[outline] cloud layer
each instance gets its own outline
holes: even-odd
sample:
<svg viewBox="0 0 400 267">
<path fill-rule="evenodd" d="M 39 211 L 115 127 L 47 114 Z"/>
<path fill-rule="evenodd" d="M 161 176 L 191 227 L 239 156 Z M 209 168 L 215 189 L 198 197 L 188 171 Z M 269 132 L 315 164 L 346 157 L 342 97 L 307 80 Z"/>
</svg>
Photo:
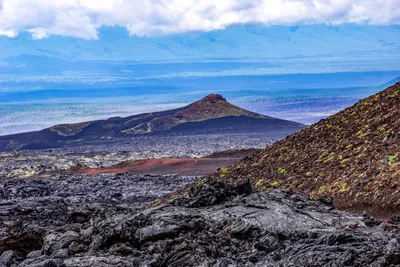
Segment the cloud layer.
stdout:
<svg viewBox="0 0 400 267">
<path fill-rule="evenodd" d="M 237 24 L 291 25 L 319 23 L 337 24 L 344 23 L 365 23 L 383 25 L 400 23 L 400 0 L 0 0 L 0 35 L 15 37 L 22 31 L 29 31 L 34 39 L 42 39 L 52 35 L 57 35 L 88 39 L 97 39 L 99 27 L 116 25 L 126 27 L 130 35 L 145 36 L 158 36 L 195 31 L 208 31 L 222 29 Z"/>
</svg>

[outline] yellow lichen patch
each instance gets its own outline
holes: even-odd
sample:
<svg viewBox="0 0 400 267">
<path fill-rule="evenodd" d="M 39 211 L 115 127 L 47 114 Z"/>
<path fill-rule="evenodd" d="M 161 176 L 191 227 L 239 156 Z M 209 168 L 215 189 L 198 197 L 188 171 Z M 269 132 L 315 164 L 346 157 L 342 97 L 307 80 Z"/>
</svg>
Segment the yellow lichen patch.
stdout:
<svg viewBox="0 0 400 267">
<path fill-rule="evenodd" d="M 398 154 L 390 156 L 388 158 L 388 165 L 392 165 L 396 162 L 398 158 Z"/>
<path fill-rule="evenodd" d="M 313 190 L 313 191 L 310 192 L 309 196 L 311 200 L 315 200 L 317 198 L 318 194 L 317 192 Z"/>
<path fill-rule="evenodd" d="M 200 179 L 196 181 L 197 186 L 198 185 L 201 185 L 205 183 L 206 182 L 202 179 Z"/>
<path fill-rule="evenodd" d="M 331 153 L 328 158 L 323 161 L 325 164 L 326 164 L 333 160 L 335 157 L 334 153 Z"/>
<path fill-rule="evenodd" d="M 163 201 L 158 201 L 156 202 L 151 205 L 152 207 L 156 207 L 160 205 L 162 202 Z"/>
<path fill-rule="evenodd" d="M 287 172 L 287 170 L 283 168 L 279 168 L 278 171 L 278 173 L 282 174 L 286 174 Z"/>
<path fill-rule="evenodd" d="M 344 159 L 340 161 L 340 164 L 344 164 L 350 160 L 349 158 L 345 159 Z"/>
<path fill-rule="evenodd" d="M 389 96 L 389 97 L 393 98 L 399 96 L 400 94 L 400 90 L 396 90 L 394 93 Z"/>
<path fill-rule="evenodd" d="M 279 182 L 278 181 L 274 181 L 270 183 L 270 186 L 275 187 L 279 185 Z"/>
<path fill-rule="evenodd" d="M 355 196 L 357 198 L 361 197 L 363 194 L 362 192 L 357 192 Z"/>
<path fill-rule="evenodd" d="M 262 184 L 263 186 L 264 181 L 265 180 L 262 179 L 258 180 L 256 184 L 253 186 L 256 187 L 256 188 L 261 186 Z"/>
<path fill-rule="evenodd" d="M 342 183 L 344 184 L 341 184 L 339 191 L 341 192 L 345 192 L 349 190 L 350 188 L 350 186 L 346 183 Z"/>
<path fill-rule="evenodd" d="M 318 191 L 319 195 L 320 194 L 324 193 L 327 189 L 327 187 L 325 186 L 320 186 L 319 190 Z"/>
<path fill-rule="evenodd" d="M 358 138 L 362 139 L 366 137 L 368 134 L 369 133 L 365 133 L 361 131 L 360 132 L 359 131 L 357 135 L 358 137 Z"/>
<path fill-rule="evenodd" d="M 229 172 L 230 170 L 230 168 L 222 168 L 221 171 L 221 173 L 225 174 Z"/>
<path fill-rule="evenodd" d="M 223 178 L 227 176 L 227 174 L 230 170 L 230 168 L 222 168 L 220 171 L 220 178 Z"/>
</svg>

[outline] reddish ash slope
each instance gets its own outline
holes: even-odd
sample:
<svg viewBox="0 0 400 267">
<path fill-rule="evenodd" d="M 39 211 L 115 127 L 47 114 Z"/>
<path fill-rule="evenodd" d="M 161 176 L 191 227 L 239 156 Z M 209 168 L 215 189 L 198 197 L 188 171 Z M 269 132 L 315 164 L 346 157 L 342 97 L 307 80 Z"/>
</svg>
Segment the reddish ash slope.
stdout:
<svg viewBox="0 0 400 267">
<path fill-rule="evenodd" d="M 272 187 L 278 187 L 288 189 L 307 194 L 312 198 L 332 196 L 336 207 L 359 211 L 366 210 L 376 214 L 383 214 L 391 212 L 400 212 L 400 83 L 391 87 L 358 103 L 291 136 L 267 148 L 263 151 L 241 161 L 229 168 L 224 169 L 208 178 L 222 180 L 250 179 L 253 186 L 261 190 L 268 190 Z"/>
<path fill-rule="evenodd" d="M 198 176 L 207 175 L 216 171 L 220 168 L 228 166 L 238 161 L 240 159 L 230 158 L 220 158 L 216 159 L 212 158 L 197 158 L 179 159 L 169 158 L 167 159 L 151 159 L 132 161 L 127 161 L 108 168 L 87 168 L 83 167 L 72 170 L 72 174 L 88 174 L 111 173 L 128 173 L 126 172 L 141 174 L 177 174 L 191 176 Z"/>
</svg>

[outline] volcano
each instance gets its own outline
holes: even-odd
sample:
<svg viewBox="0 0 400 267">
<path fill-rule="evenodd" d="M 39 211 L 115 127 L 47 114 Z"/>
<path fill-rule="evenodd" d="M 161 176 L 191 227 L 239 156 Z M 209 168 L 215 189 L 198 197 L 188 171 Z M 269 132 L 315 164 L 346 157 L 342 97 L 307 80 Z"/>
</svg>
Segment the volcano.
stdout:
<svg viewBox="0 0 400 267">
<path fill-rule="evenodd" d="M 17 134 L 0 137 L 0 152 L 24 149 L 44 149 L 85 145 L 89 143 L 103 144 L 108 142 L 125 141 L 132 137 L 142 135 L 158 135 L 162 136 L 181 135 L 214 134 L 261 133 L 275 133 L 280 136 L 285 136 L 300 130 L 304 125 L 294 122 L 271 117 L 245 110 L 230 103 L 219 94 L 210 94 L 202 99 L 181 108 L 165 111 L 141 114 L 122 118 L 115 117 L 104 120 L 91 121 L 72 124 L 61 124 L 40 131 Z"/>
</svg>

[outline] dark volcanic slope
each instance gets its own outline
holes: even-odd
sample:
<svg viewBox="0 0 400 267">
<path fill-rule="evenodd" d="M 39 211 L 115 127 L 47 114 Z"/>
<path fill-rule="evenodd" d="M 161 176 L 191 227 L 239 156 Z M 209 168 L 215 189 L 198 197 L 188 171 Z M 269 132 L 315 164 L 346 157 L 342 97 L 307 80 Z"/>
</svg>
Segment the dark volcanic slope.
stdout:
<svg viewBox="0 0 400 267">
<path fill-rule="evenodd" d="M 101 143 L 120 138 L 128 138 L 137 135 L 173 135 L 190 134 L 221 133 L 266 132 L 275 132 L 281 134 L 290 134 L 300 129 L 303 125 L 294 122 L 277 119 L 248 111 L 235 106 L 229 103 L 221 95 L 210 95 L 187 106 L 177 109 L 160 112 L 142 114 L 123 118 L 117 117 L 106 120 L 102 120 L 73 124 L 57 125 L 41 131 L 6 136 L 0 137 L 0 152 L 3 151 L 19 149 L 35 149 L 60 147 L 82 145 L 89 141 L 95 141 Z"/>
<path fill-rule="evenodd" d="M 256 188 L 263 190 L 268 190 L 272 187 L 278 187 L 308 194 L 313 198 L 329 195 L 334 197 L 335 204 L 339 207 L 357 210 L 367 210 L 380 215 L 390 212 L 400 212 L 400 83 L 397 84 L 352 106 L 337 114 L 321 121 L 267 148 L 263 151 L 241 161 L 230 168 L 225 168 L 212 177 L 223 180 L 249 179 Z"/>
</svg>

